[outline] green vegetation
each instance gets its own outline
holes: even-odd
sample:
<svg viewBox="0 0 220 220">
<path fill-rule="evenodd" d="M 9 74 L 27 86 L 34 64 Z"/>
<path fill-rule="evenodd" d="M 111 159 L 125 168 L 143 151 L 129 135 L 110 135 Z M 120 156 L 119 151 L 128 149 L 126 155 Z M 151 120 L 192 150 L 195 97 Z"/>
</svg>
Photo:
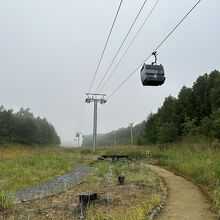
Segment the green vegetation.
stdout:
<svg viewBox="0 0 220 220">
<path fill-rule="evenodd" d="M 86 157 L 83 159 L 79 156 L 79 152 L 75 150 L 66 149 L 58 147 L 42 148 L 37 148 L 17 146 L 7 146 L 9 147 L 0 148 L 0 206 L 7 208 L 10 204 L 14 202 L 13 199 L 14 199 L 13 194 L 16 190 L 28 187 L 48 180 L 58 175 L 60 175 L 73 169 L 74 164 L 90 161 Z"/>
<path fill-rule="evenodd" d="M 220 71 L 214 71 L 209 74 L 201 75 L 194 84 L 192 88 L 188 88 L 184 86 L 179 93 L 178 98 L 175 98 L 171 96 L 167 97 L 164 102 L 162 107 L 157 110 L 159 111 L 155 114 L 150 114 L 147 119 L 145 128 L 144 133 L 141 137 L 145 140 L 144 142 L 149 144 L 162 143 L 169 143 L 174 142 L 187 136 L 193 137 L 194 136 L 202 136 L 208 139 L 220 139 L 220 86 Z"/>
<path fill-rule="evenodd" d="M 98 209 L 97 210 L 97 206 L 93 205 L 88 209 L 86 219 L 89 220 L 101 220 L 105 219 L 112 220 L 143 220 L 143 219 L 147 220 L 149 216 L 149 211 L 150 211 L 154 208 L 160 204 L 161 200 L 161 196 L 159 195 L 152 195 L 154 196 L 149 196 L 148 198 L 141 202 L 137 205 L 129 210 L 124 210 L 124 212 L 120 212 L 109 215 L 103 212 L 102 210 Z"/>
<path fill-rule="evenodd" d="M 220 140 L 220 72 L 216 70 L 199 77 L 190 89 L 185 86 L 180 90 L 177 98 L 170 96 L 165 99 L 163 105 L 158 109 L 157 113 L 148 114 L 147 120 L 133 127 L 134 144 L 139 145 L 172 143 L 186 138 L 190 139 L 206 141 Z M 98 136 L 98 146 L 114 146 L 115 141 L 115 137 L 118 145 L 126 145 L 130 144 L 130 127 L 124 128 L 104 134 Z M 86 136 L 83 144 L 86 146 L 90 146 L 92 142 L 91 136 Z"/>
<path fill-rule="evenodd" d="M 57 134 L 54 128 L 45 118 L 41 119 L 40 117 L 35 118 L 29 110 L 31 109 L 25 109 L 21 108 L 19 112 L 13 113 L 13 110 L 7 110 L 2 106 L 0 106 L 0 145 L 11 143 L 30 145 L 59 145 L 60 143 L 60 139 Z"/>
</svg>

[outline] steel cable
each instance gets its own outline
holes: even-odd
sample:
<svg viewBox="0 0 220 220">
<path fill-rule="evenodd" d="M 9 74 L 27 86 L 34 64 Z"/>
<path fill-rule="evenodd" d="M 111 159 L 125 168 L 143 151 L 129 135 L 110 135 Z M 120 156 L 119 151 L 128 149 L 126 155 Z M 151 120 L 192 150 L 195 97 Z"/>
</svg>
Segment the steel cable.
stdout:
<svg viewBox="0 0 220 220">
<path fill-rule="evenodd" d="M 179 22 L 169 33 L 161 42 L 154 50 L 153 52 L 156 52 L 164 43 L 172 34 L 180 25 L 189 15 L 196 7 L 202 0 L 199 0 L 188 12 Z M 138 66 L 124 81 L 111 93 L 107 99 L 108 100 L 125 84 L 134 73 L 136 73 L 137 70 L 151 57 L 152 53 L 150 53 L 150 54 L 147 58 L 142 61 L 140 65 L 138 65 Z"/>
<path fill-rule="evenodd" d="M 160 0 L 157 0 L 156 2 L 149 13 L 144 21 L 137 32 L 129 45 L 126 49 L 122 56 L 121 57 L 111 73 L 105 81 L 102 86 L 98 93 L 100 93 L 108 82 L 111 77 L 114 73 L 125 56 L 132 45 L 141 31 L 144 26 L 148 20 L 152 13 L 156 7 Z"/>
<path fill-rule="evenodd" d="M 124 44 L 131 31 L 137 20 L 145 5 L 148 0 L 145 0 L 142 5 L 138 13 L 129 29 L 126 35 L 117 51 L 108 68 L 101 80 L 96 90 L 95 89 L 95 94 L 101 85 L 106 76 L 111 68 L 115 60 Z"/>
<path fill-rule="evenodd" d="M 113 22 L 109 33 L 105 44 L 100 58 L 95 72 L 91 83 L 89 88 L 88 93 L 90 92 L 95 79 L 101 63 L 103 57 L 108 43 L 113 29 L 119 13 L 121 6 L 123 2 L 123 0 L 121 0 L 115 16 Z"/>
</svg>

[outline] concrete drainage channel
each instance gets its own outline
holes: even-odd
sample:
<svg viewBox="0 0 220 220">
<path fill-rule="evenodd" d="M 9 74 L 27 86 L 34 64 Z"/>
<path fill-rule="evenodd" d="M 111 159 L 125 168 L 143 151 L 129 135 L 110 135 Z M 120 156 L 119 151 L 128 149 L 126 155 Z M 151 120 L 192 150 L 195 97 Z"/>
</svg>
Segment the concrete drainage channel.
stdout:
<svg viewBox="0 0 220 220">
<path fill-rule="evenodd" d="M 48 196 L 60 193 L 72 187 L 77 185 L 81 182 L 83 177 L 89 174 L 92 165 L 100 161 L 101 161 L 99 157 L 98 159 L 89 165 L 80 165 L 75 169 L 73 171 L 61 176 L 55 178 L 51 180 L 41 184 L 31 187 L 27 189 L 17 191 L 16 195 L 20 202 L 25 202 L 31 200 Z M 81 217 L 83 220 L 87 209 L 91 203 L 99 199 L 99 195 L 98 192 L 83 192 L 79 194 L 79 204 L 75 208 L 81 213 Z M 163 210 L 166 203 L 168 194 L 167 189 L 163 181 L 161 179 L 161 186 L 163 195 L 161 204 L 159 206 L 155 207 L 149 212 L 148 211 L 149 219 L 151 220 Z M 126 177 L 124 176 L 118 176 L 118 185 L 124 185 Z M 118 161 L 118 156 L 116 161 L 114 157 L 112 159 L 113 163 Z"/>
</svg>

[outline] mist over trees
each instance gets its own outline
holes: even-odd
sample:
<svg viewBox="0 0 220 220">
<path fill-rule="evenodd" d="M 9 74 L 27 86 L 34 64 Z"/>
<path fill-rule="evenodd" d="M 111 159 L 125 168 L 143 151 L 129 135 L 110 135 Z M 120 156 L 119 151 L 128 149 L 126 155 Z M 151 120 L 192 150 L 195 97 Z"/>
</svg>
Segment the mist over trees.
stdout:
<svg viewBox="0 0 220 220">
<path fill-rule="evenodd" d="M 52 144 L 59 145 L 60 143 L 60 139 L 57 134 L 52 124 L 51 124 L 44 118 L 37 117 L 35 118 L 28 107 L 28 109 L 21 108 L 19 112 L 13 112 L 13 110 L 8 110 L 1 106 L 0 107 L 0 144 L 11 143 L 30 145 L 54 145 Z"/>
<path fill-rule="evenodd" d="M 128 125 L 128 127 L 119 129 L 105 134 L 98 134 L 97 143 L 98 146 L 106 146 L 125 145 L 130 145 L 131 143 L 131 129 Z M 133 127 L 132 131 L 133 135 L 133 142 L 136 143 L 139 137 L 139 136 L 144 129 L 145 123 L 145 121 L 143 121 L 143 122 Z M 92 146 L 93 135 L 86 135 L 83 140 L 83 146 Z"/>
<path fill-rule="evenodd" d="M 146 120 L 140 124 L 136 125 L 133 129 L 134 140 L 134 144 L 140 145 L 151 144 L 170 143 L 175 142 L 184 138 L 195 138 L 197 137 L 204 140 L 220 140 L 220 71 L 215 70 L 208 74 L 204 74 L 203 76 L 199 76 L 198 78 L 191 88 L 183 86 L 179 93 L 177 98 L 170 96 L 165 98 L 163 105 L 158 109 L 157 113 L 152 113 L 148 115 Z M 126 145 L 130 144 L 130 128 L 117 129 L 118 144 L 122 145 Z M 114 132 L 109 132 L 109 133 L 98 136 L 98 145 L 113 145 L 114 141 Z M 83 145 L 91 145 L 92 137 L 86 136 Z"/>
</svg>

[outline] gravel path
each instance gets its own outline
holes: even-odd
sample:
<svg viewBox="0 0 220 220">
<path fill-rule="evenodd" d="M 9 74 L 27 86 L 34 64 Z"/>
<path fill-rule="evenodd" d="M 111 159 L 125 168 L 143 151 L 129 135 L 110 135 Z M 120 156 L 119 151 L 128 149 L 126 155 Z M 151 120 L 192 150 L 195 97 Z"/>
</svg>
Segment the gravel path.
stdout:
<svg viewBox="0 0 220 220">
<path fill-rule="evenodd" d="M 50 195 L 59 193 L 63 191 L 80 183 L 83 177 L 89 173 L 90 169 L 89 165 L 81 165 L 76 168 L 73 171 L 61 176 L 55 178 L 51 180 L 41 184 L 22 190 L 17 191 L 16 194 L 18 199 L 23 202 L 41 197 L 44 197 Z"/>
<path fill-rule="evenodd" d="M 168 191 L 168 200 L 165 209 L 156 219 L 161 220 L 218 220 L 217 216 L 210 211 L 210 206 L 206 199 L 195 185 L 181 177 L 174 174 L 166 170 L 159 167 L 150 165 L 150 168 L 156 173 L 164 179 L 167 185 Z"/>
</svg>

